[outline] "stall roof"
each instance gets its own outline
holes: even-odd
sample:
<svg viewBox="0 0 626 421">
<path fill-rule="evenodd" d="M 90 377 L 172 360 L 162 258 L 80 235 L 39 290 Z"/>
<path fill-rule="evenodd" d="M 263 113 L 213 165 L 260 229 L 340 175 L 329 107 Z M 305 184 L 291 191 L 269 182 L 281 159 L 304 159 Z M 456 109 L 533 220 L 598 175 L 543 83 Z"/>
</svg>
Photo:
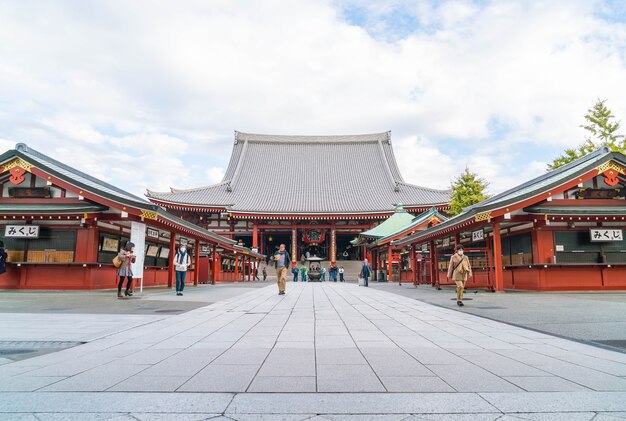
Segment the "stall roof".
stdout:
<svg viewBox="0 0 626 421">
<path fill-rule="evenodd" d="M 159 221 L 183 231 L 187 234 L 195 235 L 206 241 L 214 242 L 227 247 L 234 249 L 236 242 L 204 229 L 190 222 L 184 220 L 168 212 L 160 206 L 153 204 L 142 198 L 134 195 L 108 183 L 98 179 L 50 157 L 30 147 L 24 143 L 18 143 L 15 148 L 0 155 L 0 162 L 3 172 L 8 170 L 7 166 L 17 159 L 24 161 L 15 163 L 26 167 L 32 166 L 55 178 L 73 187 L 78 191 L 85 191 L 119 205 L 118 210 L 122 210 L 125 206 L 136 209 L 152 216 L 155 221 Z M 43 209 L 38 205 L 34 205 L 33 209 Z M 51 203 L 43 206 L 58 206 Z M 88 201 L 84 206 L 91 206 Z M 253 252 L 245 248 L 251 254 Z"/>
<path fill-rule="evenodd" d="M 467 208 L 460 214 L 436 226 L 405 238 L 395 243 L 399 245 L 413 243 L 423 238 L 473 219 L 478 215 L 506 208 L 531 198 L 545 193 L 589 172 L 610 161 L 615 161 L 626 166 L 626 156 L 618 152 L 611 152 L 607 147 L 603 147 L 566 165 L 537 177 L 508 190 Z"/>
</svg>

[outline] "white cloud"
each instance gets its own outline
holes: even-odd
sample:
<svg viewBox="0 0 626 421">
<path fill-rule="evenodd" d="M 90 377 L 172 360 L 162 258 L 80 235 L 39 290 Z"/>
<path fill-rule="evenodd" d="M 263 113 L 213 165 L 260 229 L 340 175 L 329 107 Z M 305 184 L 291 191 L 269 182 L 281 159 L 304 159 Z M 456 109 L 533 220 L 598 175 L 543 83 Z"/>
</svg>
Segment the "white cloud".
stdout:
<svg viewBox="0 0 626 421">
<path fill-rule="evenodd" d="M 616 116 L 626 121 L 625 51 L 626 33 L 624 22 L 606 22 L 592 13 L 604 4 L 583 1 L 532 3 L 517 1 L 485 3 L 464 1 L 434 2 L 313 1 L 215 2 L 144 2 L 115 1 L 95 3 L 58 2 L 52 3 L 13 2 L 0 4 L 0 137 L 27 143 L 116 184 L 142 194 L 145 188 L 192 187 L 219 181 L 228 162 L 234 130 L 268 133 L 321 134 L 378 132 L 392 129 L 396 156 L 406 181 L 442 189 L 468 164 L 490 181 L 492 193 L 522 181 L 564 147 L 582 141 L 581 117 L 596 98 L 607 98 Z M 352 25 L 343 19 L 346 4 L 361 5 L 367 13 L 365 28 Z M 409 14 L 418 25 L 412 33 L 403 22 L 402 37 L 385 37 L 399 13 Z"/>
</svg>

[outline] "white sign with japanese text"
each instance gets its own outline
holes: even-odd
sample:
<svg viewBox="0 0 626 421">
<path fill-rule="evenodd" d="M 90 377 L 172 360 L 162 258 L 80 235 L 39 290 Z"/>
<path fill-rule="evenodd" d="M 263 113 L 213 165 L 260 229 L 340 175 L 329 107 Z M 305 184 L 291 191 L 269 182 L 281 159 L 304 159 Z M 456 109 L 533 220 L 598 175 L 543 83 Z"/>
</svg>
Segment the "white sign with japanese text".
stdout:
<svg viewBox="0 0 626 421">
<path fill-rule="evenodd" d="M 623 230 L 619 229 L 599 229 L 592 228 L 590 231 L 591 242 L 602 242 L 619 241 L 623 241 Z"/>
<path fill-rule="evenodd" d="M 147 228 L 147 235 L 148 237 L 159 238 L 159 230 L 151 228 Z"/>
<path fill-rule="evenodd" d="M 7 225 L 5 228 L 5 237 L 10 238 L 39 238 L 39 225 Z"/>
<path fill-rule="evenodd" d="M 479 230 L 477 231 L 473 231 L 472 234 L 472 240 L 473 242 L 480 241 L 484 240 L 484 232 L 483 230 Z"/>
</svg>

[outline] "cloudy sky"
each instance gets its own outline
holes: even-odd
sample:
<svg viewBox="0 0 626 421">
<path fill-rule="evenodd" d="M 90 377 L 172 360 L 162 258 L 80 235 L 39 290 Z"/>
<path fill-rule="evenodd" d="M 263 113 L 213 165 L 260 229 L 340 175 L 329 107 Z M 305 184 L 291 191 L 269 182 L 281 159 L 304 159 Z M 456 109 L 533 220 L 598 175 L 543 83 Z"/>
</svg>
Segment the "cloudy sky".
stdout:
<svg viewBox="0 0 626 421">
<path fill-rule="evenodd" d="M 566 147 L 580 144 L 584 140 L 583 114 L 600 97 L 626 125 L 626 6 L 623 1 L 370 1 L 366 0 L 172 1 L 61 1 L 0 0 L 0 149 L 6 150 L 21 142 L 134 193 L 201 186 L 220 181 L 230 156 L 234 130 L 256 133 L 287 134 L 357 134 L 391 130 L 395 153 L 406 182 L 444 189 L 466 166 L 489 181 L 492 194 L 544 172 L 546 164 Z"/>
</svg>

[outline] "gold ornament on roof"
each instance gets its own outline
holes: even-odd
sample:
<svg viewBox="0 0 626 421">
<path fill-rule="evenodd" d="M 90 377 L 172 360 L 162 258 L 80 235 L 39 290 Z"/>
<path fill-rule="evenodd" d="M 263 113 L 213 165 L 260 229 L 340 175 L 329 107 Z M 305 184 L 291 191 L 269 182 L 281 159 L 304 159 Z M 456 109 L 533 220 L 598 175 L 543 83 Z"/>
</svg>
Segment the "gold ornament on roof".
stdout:
<svg viewBox="0 0 626 421">
<path fill-rule="evenodd" d="M 146 219 L 157 220 L 157 212 L 144 210 L 141 210 L 141 212 L 140 217 Z"/>
<path fill-rule="evenodd" d="M 477 214 L 475 217 L 475 221 L 477 222 L 486 221 L 491 219 L 491 212 L 483 212 L 485 213 Z"/>
</svg>

